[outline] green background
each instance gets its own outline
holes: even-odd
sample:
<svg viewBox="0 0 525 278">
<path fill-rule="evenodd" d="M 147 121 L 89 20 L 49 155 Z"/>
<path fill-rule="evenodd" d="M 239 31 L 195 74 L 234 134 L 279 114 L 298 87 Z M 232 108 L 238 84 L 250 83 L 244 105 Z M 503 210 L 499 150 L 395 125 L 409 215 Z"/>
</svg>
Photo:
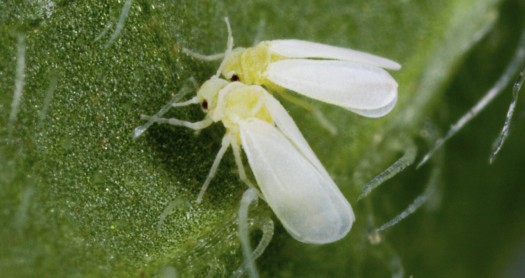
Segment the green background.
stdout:
<svg viewBox="0 0 525 278">
<path fill-rule="evenodd" d="M 310 101 L 338 126 L 339 135 L 328 135 L 311 114 L 290 103 L 282 101 L 330 174 L 354 207 L 357 221 L 346 239 L 323 247 L 298 243 L 287 234 L 262 200 L 252 211 L 252 245 L 261 238 L 256 226 L 272 217 L 276 224 L 275 237 L 257 263 L 261 275 L 272 277 L 322 276 L 383 277 L 400 272 L 400 263 L 408 277 L 486 277 L 509 276 L 524 243 L 523 167 L 525 163 L 523 101 L 519 102 L 509 139 L 493 166 L 488 164 L 491 145 L 501 128 L 510 98 L 510 88 L 445 146 L 433 162 L 417 170 L 412 166 L 361 201 L 356 200 L 364 184 L 401 156 L 413 143 L 419 148 L 418 161 L 429 148 L 428 141 L 443 133 L 494 84 L 511 58 L 524 25 L 525 4 L 521 1 L 472 0 L 420 1 L 265 1 L 133 1 L 120 36 L 106 48 L 125 1 L 39 1 L 0 1 L 0 273 L 10 276 L 169 276 L 175 272 L 182 276 L 228 276 L 243 262 L 237 235 L 236 214 L 245 186 L 239 181 L 231 152 L 227 153 L 201 205 L 193 203 L 217 152 L 224 129 L 218 124 L 199 133 L 166 125 L 152 127 L 141 139 L 131 140 L 133 129 L 142 123 L 138 115 L 155 113 L 193 76 L 200 84 L 214 73 L 218 64 L 199 62 L 181 53 L 182 46 L 205 54 L 224 51 L 227 33 L 222 18 L 229 16 L 237 46 L 250 46 L 255 39 L 298 38 L 367 51 L 399 61 L 404 67 L 393 75 L 399 82 L 399 102 L 392 114 L 380 119 L 367 119 L 325 104 Z M 437 190 L 425 207 L 381 235 L 380 244 L 370 244 L 369 231 L 394 217 L 424 190 L 433 170 L 440 171 Z M 25 49 L 24 87 L 16 121 L 9 121 L 16 77 L 18 48 Z M 195 107 L 171 111 L 170 116 L 196 121 L 204 115 Z"/>
</svg>

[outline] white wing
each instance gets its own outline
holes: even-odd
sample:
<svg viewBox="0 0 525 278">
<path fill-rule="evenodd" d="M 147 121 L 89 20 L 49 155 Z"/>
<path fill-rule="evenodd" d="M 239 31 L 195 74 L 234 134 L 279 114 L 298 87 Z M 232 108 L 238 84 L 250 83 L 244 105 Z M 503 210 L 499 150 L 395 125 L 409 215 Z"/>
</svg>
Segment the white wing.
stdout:
<svg viewBox="0 0 525 278">
<path fill-rule="evenodd" d="M 378 67 L 343 61 L 323 60 L 289 59 L 271 63 L 265 73 L 265 77 L 275 84 L 311 98 L 343 107 L 364 116 L 373 117 L 382 117 L 392 110 L 397 100 L 397 82 L 384 70 Z"/>
<path fill-rule="evenodd" d="M 275 123 L 280 130 L 288 139 L 298 150 L 301 154 L 307 158 L 317 170 L 327 178 L 331 180 L 331 178 L 314 153 L 311 149 L 307 142 L 291 117 L 281 104 L 273 97 L 270 95 L 265 98 L 264 103 L 270 114 Z"/>
<path fill-rule="evenodd" d="M 333 46 L 312 42 L 292 39 L 290 40 L 272 40 L 269 47 L 271 51 L 283 56 L 291 58 L 310 58 L 331 59 L 349 61 L 376 66 L 389 69 L 397 70 L 402 67 L 394 61 L 378 56 L 364 52 L 354 50 L 347 48 Z"/>
<path fill-rule="evenodd" d="M 242 145 L 246 153 L 250 165 L 259 186 L 267 202 L 288 232 L 297 240 L 307 243 L 321 244 L 335 241 L 340 239 L 348 233 L 354 221 L 354 215 L 350 206 L 333 181 L 320 172 L 275 126 L 255 118 L 239 122 Z"/>
</svg>

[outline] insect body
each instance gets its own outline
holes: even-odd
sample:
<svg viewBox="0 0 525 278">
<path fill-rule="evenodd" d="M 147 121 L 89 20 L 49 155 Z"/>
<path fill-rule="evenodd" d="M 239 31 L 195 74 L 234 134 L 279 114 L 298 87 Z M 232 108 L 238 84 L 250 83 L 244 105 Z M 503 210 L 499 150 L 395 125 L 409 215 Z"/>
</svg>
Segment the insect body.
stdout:
<svg viewBox="0 0 525 278">
<path fill-rule="evenodd" d="M 247 84 L 257 84 L 266 86 L 271 90 L 279 92 L 285 88 L 317 100 L 340 106 L 364 116 L 375 117 L 383 116 L 392 110 L 397 100 L 397 83 L 383 68 L 399 69 L 399 65 L 392 61 L 369 54 L 352 50 L 310 42 L 297 40 L 275 40 L 262 42 L 252 48 L 244 49 L 240 48 L 234 49 L 230 55 L 226 56 L 222 75 L 229 80 L 238 80 Z M 330 60 L 315 60 L 306 58 L 332 59 Z"/>
<path fill-rule="evenodd" d="M 254 187 L 245 174 L 239 147 L 242 146 L 256 180 L 262 196 L 272 209 L 288 232 L 299 241 L 318 244 L 333 242 L 342 238 L 348 233 L 355 219 L 352 208 L 315 155 L 290 116 L 277 100 L 262 87 L 257 85 L 248 85 L 238 82 L 231 82 L 214 77 L 203 84 L 194 98 L 185 102 L 172 105 L 179 106 L 199 103 L 207 115 L 201 122 L 191 123 L 175 119 L 142 117 L 151 121 L 189 127 L 196 130 L 205 128 L 215 122 L 222 122 L 226 129 L 221 148 L 197 199 L 199 203 L 225 152 L 231 145 L 241 179 L 250 186 Z"/>
<path fill-rule="evenodd" d="M 212 60 L 223 57 L 223 61 L 219 70 L 223 77 L 230 81 L 239 81 L 244 83 L 261 85 L 273 92 L 283 92 L 287 89 L 317 100 L 340 106 L 361 115 L 369 117 L 380 117 L 385 115 L 393 109 L 397 100 L 397 83 L 385 69 L 401 69 L 398 63 L 382 57 L 359 51 L 317 43 L 293 39 L 264 41 L 251 48 L 233 48 L 233 39 L 227 18 L 226 20 L 229 33 L 228 42 L 228 48 L 223 55 L 214 55 L 206 56 L 184 49 L 186 53 L 203 60 Z"/>
</svg>

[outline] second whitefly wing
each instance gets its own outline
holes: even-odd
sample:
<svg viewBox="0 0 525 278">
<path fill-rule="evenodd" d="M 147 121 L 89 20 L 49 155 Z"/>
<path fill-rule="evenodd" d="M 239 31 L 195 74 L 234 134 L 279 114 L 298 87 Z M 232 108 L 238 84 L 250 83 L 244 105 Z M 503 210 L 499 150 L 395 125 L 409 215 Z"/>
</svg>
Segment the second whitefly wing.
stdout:
<svg viewBox="0 0 525 278">
<path fill-rule="evenodd" d="M 397 82 L 384 70 L 380 67 L 346 61 L 328 60 L 290 59 L 284 59 L 270 64 L 265 72 L 265 77 L 272 82 L 280 86 L 317 100 L 340 106 L 364 116 L 371 117 L 380 117 L 385 115 L 393 109 L 397 100 Z"/>
<path fill-rule="evenodd" d="M 388 69 L 397 70 L 402 67 L 395 61 L 368 53 L 355 50 L 313 42 L 293 39 L 285 39 L 283 40 L 271 40 L 269 46 L 270 51 L 289 58 L 309 58 L 330 59 L 348 61 L 375 66 Z"/>
<path fill-rule="evenodd" d="M 240 121 L 239 125 L 240 129 L 242 145 L 259 187 L 267 202 L 288 232 L 297 240 L 308 243 L 320 244 L 332 242 L 340 239 L 348 233 L 355 219 L 351 206 L 319 162 L 291 119 L 279 119 L 283 114 L 273 112 L 280 108 L 280 104 L 276 110 L 274 104 L 269 103 L 269 111 L 279 128 L 256 118 Z"/>
</svg>

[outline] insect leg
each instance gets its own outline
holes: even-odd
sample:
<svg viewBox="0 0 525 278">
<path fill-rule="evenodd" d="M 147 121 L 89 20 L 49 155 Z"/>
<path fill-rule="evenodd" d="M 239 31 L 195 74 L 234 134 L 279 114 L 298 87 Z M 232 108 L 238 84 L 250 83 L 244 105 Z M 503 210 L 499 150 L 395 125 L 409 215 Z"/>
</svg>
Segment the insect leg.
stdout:
<svg viewBox="0 0 525 278">
<path fill-rule="evenodd" d="M 260 192 L 250 180 L 247 176 L 244 167 L 242 160 L 240 149 L 238 142 L 234 139 L 231 144 L 234 155 L 235 161 L 238 168 L 239 174 L 239 176 L 242 182 L 243 182 L 251 188 L 263 199 L 264 199 L 261 192 L 260 194 Z"/>
<path fill-rule="evenodd" d="M 182 47 L 182 52 L 198 60 L 210 62 L 210 61 L 214 61 L 219 60 L 224 58 L 230 53 L 233 48 L 233 38 L 231 29 L 228 18 L 226 17 L 225 16 L 225 20 L 227 27 L 228 32 L 227 49 L 224 53 L 218 53 L 209 55 L 203 54 L 198 53 L 186 48 Z M 222 63 L 220 68 L 219 69 L 223 68 L 222 67 Z M 224 64 L 224 59 L 223 62 Z"/>
<path fill-rule="evenodd" d="M 221 143 L 221 147 L 213 163 L 209 173 L 202 187 L 196 200 L 197 204 L 201 203 L 205 192 L 207 189 L 213 177 L 214 177 L 221 160 L 228 148 L 231 143 L 230 135 L 229 137 L 227 133 L 223 138 Z"/>
<path fill-rule="evenodd" d="M 189 86 L 183 86 L 179 91 L 173 98 L 172 100 L 165 105 L 153 116 L 145 123 L 139 127 L 135 128 L 134 132 L 133 139 L 135 139 L 139 137 L 155 122 L 154 119 L 161 117 L 166 113 L 173 107 L 183 106 L 179 104 L 185 103 L 192 104 L 187 101 L 179 103 L 178 101 L 184 97 L 185 95 L 191 91 L 188 87 Z"/>
<path fill-rule="evenodd" d="M 209 126 L 213 123 L 213 120 L 209 118 L 205 118 L 204 120 L 196 122 L 192 122 L 184 121 L 174 118 L 161 118 L 154 116 L 141 115 L 141 119 L 150 121 L 154 123 L 158 123 L 160 124 L 165 123 L 178 126 L 182 126 L 195 130 L 200 130 L 205 128 Z"/>
<path fill-rule="evenodd" d="M 196 96 L 191 99 L 186 101 L 180 102 L 175 102 L 171 103 L 171 107 L 182 107 L 194 104 L 198 104 L 199 102 L 198 96 L 197 98 Z"/>
<path fill-rule="evenodd" d="M 227 59 L 227 57 L 229 57 L 233 49 L 234 42 L 231 28 L 228 17 L 225 17 L 224 19 L 227 27 L 228 35 L 227 44 L 227 48 L 224 54 L 224 58 L 221 62 L 215 75 L 217 77 L 219 77 L 226 63 Z"/>
</svg>

